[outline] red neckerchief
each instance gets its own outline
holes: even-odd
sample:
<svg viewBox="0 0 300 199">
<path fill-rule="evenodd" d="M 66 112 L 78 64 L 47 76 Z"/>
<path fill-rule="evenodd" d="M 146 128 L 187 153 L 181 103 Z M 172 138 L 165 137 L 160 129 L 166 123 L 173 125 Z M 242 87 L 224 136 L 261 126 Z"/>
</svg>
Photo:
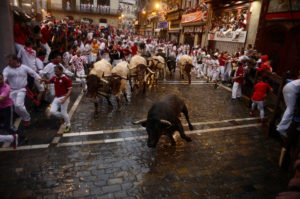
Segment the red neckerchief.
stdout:
<svg viewBox="0 0 300 199">
<path fill-rule="evenodd" d="M 32 48 L 28 47 L 25 46 L 24 48 L 30 55 L 34 54 L 34 52 Z"/>
<path fill-rule="evenodd" d="M 60 64 L 55 60 L 54 60 L 51 62 L 57 65 Z"/>
<path fill-rule="evenodd" d="M 44 58 L 39 56 L 36 56 L 42 61 L 44 61 Z"/>
</svg>

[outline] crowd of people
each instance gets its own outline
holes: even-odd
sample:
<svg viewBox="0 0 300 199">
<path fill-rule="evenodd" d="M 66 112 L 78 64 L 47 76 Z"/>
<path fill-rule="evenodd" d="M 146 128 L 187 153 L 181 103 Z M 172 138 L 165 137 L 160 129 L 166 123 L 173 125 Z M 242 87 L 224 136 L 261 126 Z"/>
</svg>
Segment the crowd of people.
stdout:
<svg viewBox="0 0 300 199">
<path fill-rule="evenodd" d="M 83 91 L 87 89 L 85 79 L 80 77 L 84 76 L 97 60 L 105 59 L 114 66 L 123 61 L 130 61 L 132 56 L 139 54 L 145 57 L 150 57 L 159 52 L 165 58 L 173 58 L 178 63 L 182 55 L 188 55 L 193 59 L 195 78 L 204 78 L 209 82 L 213 82 L 216 90 L 221 82 L 232 86 L 232 100 L 234 101 L 242 97 L 242 86 L 246 81 L 245 77 L 249 74 L 264 71 L 272 72 L 272 68 L 267 55 L 261 55 L 250 45 L 245 49 L 239 49 L 233 54 L 216 50 L 207 49 L 174 42 L 144 37 L 130 32 L 125 33 L 112 27 L 104 29 L 94 25 L 72 21 L 66 18 L 62 20 L 35 20 L 35 22 L 26 23 L 21 21 L 15 23 L 14 30 L 16 54 L 8 57 L 8 65 L 3 72 L 1 87 L 1 96 L 6 99 L 1 101 L 1 109 L 6 110 L 7 115 L 13 103 L 15 112 L 24 120 L 24 126 L 30 126 L 30 115 L 26 109 L 24 101 L 27 92 L 35 88 L 38 96 L 34 99 L 36 106 L 40 106 L 43 99 L 52 103 L 50 114 L 64 119 L 66 123 L 65 132 L 69 132 L 71 127 L 67 112 L 68 103 L 72 90 L 71 77 L 82 85 Z M 250 85 L 254 88 L 251 116 L 256 107 L 260 110 L 261 123 L 264 123 L 264 100 L 268 92 L 273 90 L 262 75 L 257 85 Z M 6 117 L 6 130 L 11 129 L 12 117 Z M 278 130 L 283 133 L 287 128 L 282 129 L 282 124 Z M 285 114 L 285 120 L 290 118 L 290 114 Z"/>
</svg>

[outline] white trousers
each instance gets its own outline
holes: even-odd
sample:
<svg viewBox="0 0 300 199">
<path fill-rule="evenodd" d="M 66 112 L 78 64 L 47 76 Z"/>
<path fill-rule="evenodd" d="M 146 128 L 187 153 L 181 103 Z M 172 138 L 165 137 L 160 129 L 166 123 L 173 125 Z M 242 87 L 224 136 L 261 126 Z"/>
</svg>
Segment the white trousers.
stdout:
<svg viewBox="0 0 300 199">
<path fill-rule="evenodd" d="M 241 84 L 237 82 L 234 82 L 232 89 L 232 99 L 237 99 L 235 98 L 239 97 L 237 98 L 242 97 L 242 93 Z"/>
<path fill-rule="evenodd" d="M 221 77 L 222 81 L 224 81 L 224 77 L 225 67 L 224 66 L 220 66 L 216 68 L 213 73 L 213 81 L 219 80 L 219 77 L 221 73 Z"/>
<path fill-rule="evenodd" d="M 66 126 L 70 126 L 70 119 L 67 111 L 69 102 L 70 101 L 69 98 L 66 100 L 64 104 L 61 104 L 61 102 L 64 97 L 64 96 L 60 97 L 55 97 L 51 105 L 50 112 L 50 114 L 55 116 L 59 118 L 63 118 L 66 124 Z M 58 110 L 60 106 L 60 113 Z"/>
<path fill-rule="evenodd" d="M 224 76 L 224 80 L 222 81 L 230 81 L 231 74 L 232 70 L 232 64 L 227 64 L 225 69 Z"/>
<path fill-rule="evenodd" d="M 296 103 L 297 96 L 297 92 L 292 84 L 288 84 L 283 88 L 283 92 L 284 100 L 286 105 L 286 109 L 280 122 L 277 127 L 277 130 L 281 135 L 286 136 L 287 136 L 286 132 L 288 129 L 292 121 L 294 113 L 294 111 Z"/>
<path fill-rule="evenodd" d="M 45 55 L 44 63 L 48 63 L 49 62 L 48 58 L 49 60 L 49 56 L 51 52 L 51 48 L 49 46 L 47 42 L 45 44 L 41 43 L 41 45 L 44 49 L 45 47 L 46 53 L 46 57 Z"/>
<path fill-rule="evenodd" d="M 8 142 L 12 143 L 14 141 L 14 137 L 11 135 L 0 135 L 0 142 Z"/>
<path fill-rule="evenodd" d="M 214 71 L 214 67 L 209 65 L 208 64 L 207 71 L 207 76 L 210 78 L 214 77 L 213 76 Z"/>
<path fill-rule="evenodd" d="M 97 53 L 92 53 L 89 55 L 90 63 L 92 63 L 97 61 Z"/>
<path fill-rule="evenodd" d="M 202 71 L 203 69 L 203 64 L 196 64 L 197 77 L 199 78 L 202 74 L 202 77 L 204 75 Z"/>
<path fill-rule="evenodd" d="M 24 121 L 30 121 L 30 115 L 27 111 L 24 102 L 26 94 L 26 89 L 24 88 L 17 90 L 12 90 L 10 94 L 10 98 L 12 99 L 14 103 L 15 111 L 23 120 Z"/>
<path fill-rule="evenodd" d="M 260 110 L 260 118 L 263 119 L 264 117 L 264 101 L 258 101 L 252 100 L 253 104 L 252 102 L 252 111 L 254 111 L 257 105 L 259 112 Z"/>
<path fill-rule="evenodd" d="M 86 80 L 85 78 L 76 78 L 76 82 L 78 82 L 82 83 L 83 89 L 86 90 L 87 89 Z M 76 71 L 77 76 L 79 76 L 80 77 L 85 75 L 85 71 L 83 70 L 79 71 Z"/>
</svg>

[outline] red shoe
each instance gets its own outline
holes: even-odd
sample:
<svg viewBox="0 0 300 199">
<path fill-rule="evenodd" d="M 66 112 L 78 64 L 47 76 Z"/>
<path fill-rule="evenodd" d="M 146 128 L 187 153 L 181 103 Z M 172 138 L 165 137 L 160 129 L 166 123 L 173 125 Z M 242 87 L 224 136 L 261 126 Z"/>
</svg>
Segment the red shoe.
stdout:
<svg viewBox="0 0 300 199">
<path fill-rule="evenodd" d="M 24 127 L 28 127 L 30 124 L 30 122 L 28 121 L 24 121 Z"/>
</svg>

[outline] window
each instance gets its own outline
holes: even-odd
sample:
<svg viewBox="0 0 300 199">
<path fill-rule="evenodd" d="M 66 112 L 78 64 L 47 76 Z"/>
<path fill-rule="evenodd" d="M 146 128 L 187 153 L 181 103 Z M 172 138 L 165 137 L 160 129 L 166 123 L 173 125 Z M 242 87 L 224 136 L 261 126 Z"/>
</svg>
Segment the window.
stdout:
<svg viewBox="0 0 300 199">
<path fill-rule="evenodd" d="M 107 19 L 99 19 L 99 22 L 102 23 L 107 23 Z"/>
</svg>

